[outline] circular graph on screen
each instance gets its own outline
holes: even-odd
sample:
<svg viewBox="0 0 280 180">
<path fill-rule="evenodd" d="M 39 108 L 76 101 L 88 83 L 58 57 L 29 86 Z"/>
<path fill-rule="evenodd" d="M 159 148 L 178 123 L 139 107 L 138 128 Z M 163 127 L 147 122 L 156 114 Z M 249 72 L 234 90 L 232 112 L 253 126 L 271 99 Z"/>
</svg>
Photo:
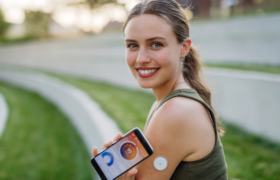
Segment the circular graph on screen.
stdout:
<svg viewBox="0 0 280 180">
<path fill-rule="evenodd" d="M 113 164 L 114 160 L 113 155 L 112 154 L 108 152 L 104 152 L 103 154 L 102 152 L 103 161 L 109 166 L 111 166 Z"/>
<path fill-rule="evenodd" d="M 138 153 L 138 150 L 135 144 L 131 142 L 127 141 L 128 142 L 124 142 L 120 147 L 120 153 L 123 158 L 127 160 L 132 160 L 136 158 Z"/>
</svg>

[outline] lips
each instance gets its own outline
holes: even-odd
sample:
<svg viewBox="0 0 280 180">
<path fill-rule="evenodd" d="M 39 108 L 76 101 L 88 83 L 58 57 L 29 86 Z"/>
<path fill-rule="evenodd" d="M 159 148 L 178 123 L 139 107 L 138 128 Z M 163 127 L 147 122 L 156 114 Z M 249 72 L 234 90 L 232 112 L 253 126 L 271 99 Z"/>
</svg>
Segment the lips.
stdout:
<svg viewBox="0 0 280 180">
<path fill-rule="evenodd" d="M 157 70 L 158 72 L 159 68 L 154 68 L 142 67 L 138 67 L 140 68 L 136 68 L 138 75 L 143 78 L 148 78 L 152 76 L 157 73 Z"/>
</svg>

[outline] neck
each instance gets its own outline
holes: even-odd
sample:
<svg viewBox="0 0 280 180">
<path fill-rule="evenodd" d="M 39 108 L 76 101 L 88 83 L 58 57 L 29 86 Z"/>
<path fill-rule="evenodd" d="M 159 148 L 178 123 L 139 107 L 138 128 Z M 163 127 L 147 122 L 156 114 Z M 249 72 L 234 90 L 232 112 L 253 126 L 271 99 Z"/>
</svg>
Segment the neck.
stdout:
<svg viewBox="0 0 280 180">
<path fill-rule="evenodd" d="M 156 99 L 157 103 L 158 103 L 164 99 L 171 91 L 174 91 L 178 89 L 186 88 L 190 89 L 191 87 L 186 83 L 182 83 L 180 82 L 185 82 L 184 78 L 182 73 L 181 73 L 174 78 L 171 78 L 170 80 L 163 84 L 157 87 L 155 87 L 152 89 Z"/>
</svg>

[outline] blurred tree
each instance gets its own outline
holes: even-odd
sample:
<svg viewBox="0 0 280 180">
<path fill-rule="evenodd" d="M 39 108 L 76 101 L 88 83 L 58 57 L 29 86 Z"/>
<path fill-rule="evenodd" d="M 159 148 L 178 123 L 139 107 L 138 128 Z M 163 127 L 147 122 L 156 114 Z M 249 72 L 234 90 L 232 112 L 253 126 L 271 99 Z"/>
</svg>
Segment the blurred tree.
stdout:
<svg viewBox="0 0 280 180">
<path fill-rule="evenodd" d="M 210 10 L 212 3 L 211 5 L 211 0 L 197 0 L 197 6 L 200 19 L 201 18 L 209 18 L 210 16 Z"/>
<path fill-rule="evenodd" d="M 244 6 L 244 12 L 246 13 L 250 13 L 248 12 L 252 11 L 254 3 L 253 4 L 253 0 L 243 0 L 242 2 L 243 8 Z"/>
<path fill-rule="evenodd" d="M 220 16 L 221 1 L 223 0 L 211 0 L 211 5 L 212 3 L 210 10 L 210 17 L 212 18 L 216 18 Z"/>
<path fill-rule="evenodd" d="M 76 2 L 68 3 L 68 5 L 83 5 L 83 4 L 88 6 L 90 10 L 92 10 L 96 8 L 101 7 L 101 6 L 109 3 L 120 4 L 116 1 L 118 0 L 82 0 L 84 1 Z"/>
<path fill-rule="evenodd" d="M 177 2 L 181 4 L 183 8 L 190 7 L 195 16 L 199 18 L 209 18 L 210 16 L 210 9 L 212 4 L 211 0 L 176 0 Z"/>
<path fill-rule="evenodd" d="M 24 22 L 26 30 L 26 35 L 32 37 L 36 38 L 41 37 L 45 37 L 49 35 L 49 32 L 50 14 L 46 13 L 42 11 L 35 11 L 25 10 L 25 22 Z"/>
<path fill-rule="evenodd" d="M 188 8 L 186 7 L 192 6 L 192 1 L 190 0 L 175 0 L 184 8 Z"/>
<path fill-rule="evenodd" d="M 0 9 L 0 40 L 3 38 L 10 25 L 10 23 L 6 22 L 4 16 L 4 15 L 1 8 Z"/>
<path fill-rule="evenodd" d="M 123 4 L 119 4 L 117 0 L 82 0 L 77 2 L 76 1 L 74 2 L 67 3 L 68 6 L 72 6 L 85 5 L 88 7 L 91 12 L 93 12 L 93 10 L 101 7 L 104 5 L 112 3 L 111 4 L 125 5 Z M 92 22 L 93 17 L 91 14 L 90 19 L 91 17 L 90 22 Z"/>
</svg>

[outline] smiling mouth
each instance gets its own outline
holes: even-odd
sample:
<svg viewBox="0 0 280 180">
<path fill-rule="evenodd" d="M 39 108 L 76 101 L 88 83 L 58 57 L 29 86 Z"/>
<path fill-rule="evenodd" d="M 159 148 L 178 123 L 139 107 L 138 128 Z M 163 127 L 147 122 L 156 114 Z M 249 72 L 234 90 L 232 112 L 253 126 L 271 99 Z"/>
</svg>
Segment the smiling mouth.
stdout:
<svg viewBox="0 0 280 180">
<path fill-rule="evenodd" d="M 159 69 L 160 68 L 155 68 L 153 69 L 145 69 L 147 70 L 141 69 L 136 69 L 137 71 L 139 76 L 143 78 L 147 78 L 153 76 L 155 73 L 156 75 L 156 73 Z"/>
</svg>

